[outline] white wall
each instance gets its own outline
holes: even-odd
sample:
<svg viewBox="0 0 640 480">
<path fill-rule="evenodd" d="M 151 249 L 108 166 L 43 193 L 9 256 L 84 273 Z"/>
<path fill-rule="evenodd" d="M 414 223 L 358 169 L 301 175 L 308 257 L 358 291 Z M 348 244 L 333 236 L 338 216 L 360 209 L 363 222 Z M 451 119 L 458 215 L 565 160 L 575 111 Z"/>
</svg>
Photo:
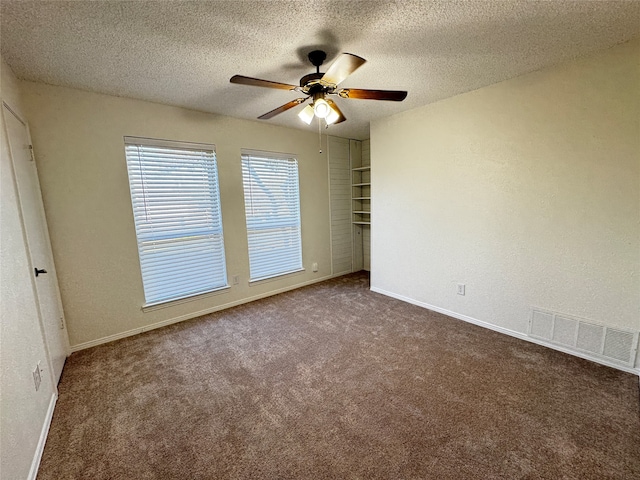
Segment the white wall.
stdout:
<svg viewBox="0 0 640 480">
<path fill-rule="evenodd" d="M 240 120 L 151 103 L 28 82 L 22 84 L 28 115 L 68 328 L 72 348 L 83 347 L 163 322 L 186 318 L 235 303 L 331 276 L 328 170 L 326 151 L 319 155 L 317 132 L 296 130 L 273 126 L 266 122 Z M 223 293 L 144 313 L 140 310 L 144 300 L 122 137 L 126 135 L 215 144 L 217 152 L 228 276 L 240 275 L 240 284 Z M 248 286 L 249 274 L 240 153 L 243 148 L 296 154 L 299 162 L 304 273 Z M 314 273 L 310 267 L 313 262 L 319 263 L 319 271 Z"/>
<path fill-rule="evenodd" d="M 532 305 L 624 328 L 640 330 L 640 40 L 617 46 L 594 56 L 558 65 L 371 123 L 373 215 L 372 220 L 372 284 L 374 288 L 518 332 L 525 332 Z M 456 283 L 466 283 L 466 296 L 456 295 Z"/>
<path fill-rule="evenodd" d="M 43 432 L 47 428 L 55 395 L 55 387 L 52 383 L 49 371 L 48 359 L 40 326 L 31 276 L 31 272 L 23 229 L 12 165 L 3 117 L 0 113 L 0 194 L 1 198 L 0 221 L 0 318 L 0 475 L 7 479 L 23 479 L 35 474 L 35 469 L 41 452 Z M 0 96 L 17 114 L 22 114 L 23 110 L 17 81 L 9 67 L 0 58 Z M 38 391 L 35 390 L 32 374 L 39 361 L 42 368 L 42 382 Z"/>
</svg>

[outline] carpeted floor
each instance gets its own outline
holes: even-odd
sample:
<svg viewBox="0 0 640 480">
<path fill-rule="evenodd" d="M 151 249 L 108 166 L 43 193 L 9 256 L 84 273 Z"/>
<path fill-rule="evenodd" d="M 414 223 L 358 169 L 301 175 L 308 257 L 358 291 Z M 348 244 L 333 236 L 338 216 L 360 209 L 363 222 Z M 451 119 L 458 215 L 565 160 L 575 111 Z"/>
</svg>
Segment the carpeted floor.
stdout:
<svg viewBox="0 0 640 480">
<path fill-rule="evenodd" d="M 480 328 L 369 291 L 368 277 L 361 273 L 350 275 L 73 354 L 67 362 L 59 388 L 60 395 L 40 468 L 38 479 L 540 479 L 640 479 L 640 419 L 638 377 Z"/>
</svg>

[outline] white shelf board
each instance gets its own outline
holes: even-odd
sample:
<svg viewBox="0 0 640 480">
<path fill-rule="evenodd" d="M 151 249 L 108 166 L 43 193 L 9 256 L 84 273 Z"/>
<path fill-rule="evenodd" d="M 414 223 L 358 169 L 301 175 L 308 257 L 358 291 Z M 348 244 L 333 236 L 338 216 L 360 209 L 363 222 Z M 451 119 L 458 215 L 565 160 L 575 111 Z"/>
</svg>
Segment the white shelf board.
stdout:
<svg viewBox="0 0 640 480">
<path fill-rule="evenodd" d="M 363 171 L 370 170 L 371 167 L 369 166 L 362 166 L 364 167 L 360 167 L 352 168 L 352 171 Z"/>
<path fill-rule="evenodd" d="M 352 200 L 369 200 L 372 198 L 369 196 L 367 197 L 353 197 Z"/>
<path fill-rule="evenodd" d="M 354 221 L 351 223 L 361 225 L 370 225 L 371 223 L 372 222 L 360 221 Z"/>
<path fill-rule="evenodd" d="M 352 184 L 352 187 L 356 187 L 369 186 L 372 184 L 370 183 L 355 183 L 357 184 Z"/>
</svg>

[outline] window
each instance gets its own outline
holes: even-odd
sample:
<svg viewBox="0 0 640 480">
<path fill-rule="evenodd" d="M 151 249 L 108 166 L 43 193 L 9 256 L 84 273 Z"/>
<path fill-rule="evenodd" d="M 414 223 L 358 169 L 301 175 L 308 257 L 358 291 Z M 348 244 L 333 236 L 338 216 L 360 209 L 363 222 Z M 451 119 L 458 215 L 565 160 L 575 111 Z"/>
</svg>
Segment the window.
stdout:
<svg viewBox="0 0 640 480">
<path fill-rule="evenodd" d="M 302 259 L 298 175 L 298 167 L 297 160 L 291 156 L 268 153 L 242 151 L 242 165 L 250 267 L 250 280 L 254 281 L 302 270 Z"/>
<path fill-rule="evenodd" d="M 125 148 L 140 262 L 147 306 L 209 292 L 227 286 L 222 224 L 216 159 L 213 145 L 191 144 L 130 137 L 125 137 Z"/>
</svg>

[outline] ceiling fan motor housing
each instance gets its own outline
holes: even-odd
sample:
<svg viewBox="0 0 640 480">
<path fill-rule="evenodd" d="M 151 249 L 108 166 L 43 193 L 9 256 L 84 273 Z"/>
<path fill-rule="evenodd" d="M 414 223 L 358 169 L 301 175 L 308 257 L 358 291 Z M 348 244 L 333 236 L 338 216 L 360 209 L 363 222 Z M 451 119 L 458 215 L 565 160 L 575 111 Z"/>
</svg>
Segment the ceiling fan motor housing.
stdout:
<svg viewBox="0 0 640 480">
<path fill-rule="evenodd" d="M 303 76 L 300 80 L 300 87 L 306 87 L 308 84 L 313 83 L 309 87 L 308 91 L 305 89 L 305 93 L 312 94 L 323 89 L 323 87 L 318 81 L 323 77 L 324 73 L 317 72 L 319 73 L 314 73 Z"/>
<path fill-rule="evenodd" d="M 316 72 L 303 76 L 300 80 L 300 85 L 305 93 L 309 95 L 313 95 L 319 92 L 322 92 L 327 90 L 326 86 L 322 85 L 319 81 L 325 74 L 320 72 L 320 68 L 327 56 L 326 52 L 319 50 L 314 50 L 308 53 L 308 59 L 316 68 Z"/>
</svg>

